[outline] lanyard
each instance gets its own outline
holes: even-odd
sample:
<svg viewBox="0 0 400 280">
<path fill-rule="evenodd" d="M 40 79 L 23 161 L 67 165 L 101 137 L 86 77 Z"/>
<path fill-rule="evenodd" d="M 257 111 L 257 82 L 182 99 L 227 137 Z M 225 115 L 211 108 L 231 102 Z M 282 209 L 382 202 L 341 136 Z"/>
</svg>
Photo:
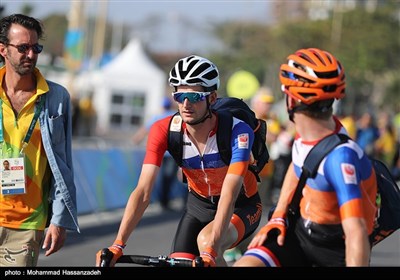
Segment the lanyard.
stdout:
<svg viewBox="0 0 400 280">
<path fill-rule="evenodd" d="M 29 127 L 26 135 L 22 143 L 23 143 L 22 148 L 20 153 L 22 154 L 25 147 L 27 146 L 30 139 L 32 135 L 33 131 L 38 119 L 43 106 L 45 100 L 44 96 L 40 96 L 38 101 L 35 103 L 38 103 L 38 106 L 35 106 L 35 109 L 33 118 Z M 0 109 L 1 107 L 0 114 L 0 123 L 1 121 L 0 130 L 0 143 L 3 143 L 4 141 L 3 123 L 3 119 L 2 108 L 3 101 L 0 97 Z"/>
</svg>

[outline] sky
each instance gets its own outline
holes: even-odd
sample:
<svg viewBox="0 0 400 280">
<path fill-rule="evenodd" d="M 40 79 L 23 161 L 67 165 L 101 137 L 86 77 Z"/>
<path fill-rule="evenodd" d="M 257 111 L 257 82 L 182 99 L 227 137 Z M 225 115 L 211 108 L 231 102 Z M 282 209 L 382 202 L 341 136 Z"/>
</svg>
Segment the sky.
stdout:
<svg viewBox="0 0 400 280">
<path fill-rule="evenodd" d="M 268 23 L 269 4 L 273 1 L 265 0 L 260 1 L 246 0 L 196 0 L 157 0 L 136 1 L 130 0 L 89 1 L 85 0 L 85 13 L 93 15 L 101 11 L 102 4 L 107 3 L 107 20 L 116 24 L 132 26 L 136 33 L 130 36 L 138 36 L 151 45 L 151 50 L 180 51 L 198 50 L 207 46 L 207 42 L 210 38 L 207 34 L 213 23 L 232 20 L 255 21 L 263 23 Z M 71 1 L 61 0 L 0 0 L 0 4 L 6 8 L 3 14 L 9 14 L 21 12 L 21 7 L 28 3 L 34 7 L 32 15 L 40 19 L 52 13 L 70 14 Z"/>
</svg>

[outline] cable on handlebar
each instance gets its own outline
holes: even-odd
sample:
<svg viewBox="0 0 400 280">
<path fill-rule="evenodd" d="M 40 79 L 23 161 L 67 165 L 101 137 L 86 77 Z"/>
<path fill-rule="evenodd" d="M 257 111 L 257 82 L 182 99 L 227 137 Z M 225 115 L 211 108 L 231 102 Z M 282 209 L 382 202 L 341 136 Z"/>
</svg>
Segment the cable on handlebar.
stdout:
<svg viewBox="0 0 400 280">
<path fill-rule="evenodd" d="M 171 258 L 167 256 L 163 255 L 159 255 L 158 257 L 154 257 L 142 255 L 123 255 L 115 262 L 120 263 L 130 263 L 142 265 L 146 266 L 161 267 L 204 267 L 204 263 L 201 257 L 199 256 L 192 260 L 175 258 Z M 103 248 L 101 254 L 101 258 L 100 267 L 109 267 L 114 254 L 107 248 Z"/>
</svg>

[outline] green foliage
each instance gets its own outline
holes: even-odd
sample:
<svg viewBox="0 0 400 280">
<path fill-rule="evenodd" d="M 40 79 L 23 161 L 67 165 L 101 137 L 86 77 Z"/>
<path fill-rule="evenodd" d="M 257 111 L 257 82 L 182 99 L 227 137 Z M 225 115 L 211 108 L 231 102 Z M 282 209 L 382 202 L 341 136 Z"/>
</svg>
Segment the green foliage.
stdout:
<svg viewBox="0 0 400 280">
<path fill-rule="evenodd" d="M 396 0 L 380 1 L 375 11 L 369 12 L 360 7 L 350 11 L 334 11 L 329 19 L 316 21 L 306 20 L 288 21 L 273 25 L 268 25 L 250 22 L 231 21 L 213 24 L 212 34 L 224 45 L 223 51 L 215 51 L 207 56 L 218 65 L 221 75 L 221 84 L 220 95 L 226 95 L 226 84 L 230 76 L 237 70 L 244 70 L 249 71 L 257 77 L 262 85 L 267 85 L 273 89 L 277 97 L 281 96 L 278 75 L 279 68 L 289 54 L 300 48 L 316 47 L 328 50 L 338 57 L 345 69 L 347 85 L 346 90 L 347 96 L 344 103 L 348 112 L 356 110 L 371 102 L 377 107 L 387 104 L 392 107 L 400 105 L 400 24 L 399 20 L 400 2 Z M 44 42 L 45 51 L 54 56 L 63 56 L 64 40 L 68 27 L 67 16 L 54 14 L 43 19 L 47 36 Z M 107 23 L 105 45 L 106 53 L 111 47 L 113 30 L 112 23 Z M 91 37 L 94 33 L 94 18 L 88 18 L 85 27 L 85 34 Z M 95 42 L 88 40 L 86 47 L 86 55 L 90 56 Z M 129 38 L 129 27 L 123 26 L 123 41 L 127 42 Z M 28 3 L 25 13 L 30 13 L 32 9 Z"/>
<path fill-rule="evenodd" d="M 385 92 L 383 100 L 383 104 L 390 104 L 393 106 L 389 106 L 393 108 L 398 112 L 400 112 L 400 71 L 396 71 L 398 72 L 394 72 L 391 79 L 389 79 L 389 82 Z"/>
<path fill-rule="evenodd" d="M 235 22 L 223 23 L 217 26 L 215 30 L 215 36 L 223 42 L 225 49 L 223 53 L 214 53 L 214 60 L 217 61 L 223 75 L 229 76 L 237 69 L 248 70 L 257 76 L 261 82 L 273 88 L 275 92 L 280 92 L 280 82 L 277 78 L 280 64 L 284 62 L 287 55 L 301 48 L 316 47 L 332 52 L 341 62 L 345 69 L 347 85 L 346 90 L 347 95 L 345 111 L 352 112 L 368 105 L 373 102 L 376 107 L 387 105 L 393 107 L 399 104 L 400 92 L 399 86 L 400 82 L 400 24 L 399 20 L 400 2 L 390 1 L 380 4 L 374 12 L 369 12 L 364 9 L 357 9 L 337 14 L 326 20 L 311 21 L 307 20 L 287 22 L 271 26 Z M 387 75 L 387 73 L 397 73 L 397 75 Z"/>
<path fill-rule="evenodd" d="M 62 14 L 53 14 L 43 19 L 43 23 L 45 28 L 45 39 L 43 43 L 45 51 L 53 56 L 63 56 L 64 44 L 64 39 L 66 32 L 68 28 L 68 22 L 66 16 Z"/>
</svg>

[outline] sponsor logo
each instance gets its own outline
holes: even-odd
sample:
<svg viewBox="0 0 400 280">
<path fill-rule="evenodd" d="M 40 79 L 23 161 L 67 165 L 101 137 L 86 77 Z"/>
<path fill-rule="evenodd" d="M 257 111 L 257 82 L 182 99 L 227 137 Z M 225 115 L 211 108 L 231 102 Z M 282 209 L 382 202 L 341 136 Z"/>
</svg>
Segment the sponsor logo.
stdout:
<svg viewBox="0 0 400 280">
<path fill-rule="evenodd" d="M 351 164 L 346 163 L 342 163 L 341 166 L 341 170 L 343 175 L 344 181 L 347 184 L 357 184 L 357 182 L 355 166 Z"/>
<path fill-rule="evenodd" d="M 238 148 L 241 149 L 248 149 L 249 147 L 249 137 L 248 133 L 245 133 L 238 135 Z"/>
<path fill-rule="evenodd" d="M 259 221 L 261 217 L 262 213 L 262 207 L 261 203 L 257 203 L 257 209 L 255 213 L 254 214 L 250 214 L 245 217 L 248 219 L 250 225 L 251 225 Z"/>
</svg>

